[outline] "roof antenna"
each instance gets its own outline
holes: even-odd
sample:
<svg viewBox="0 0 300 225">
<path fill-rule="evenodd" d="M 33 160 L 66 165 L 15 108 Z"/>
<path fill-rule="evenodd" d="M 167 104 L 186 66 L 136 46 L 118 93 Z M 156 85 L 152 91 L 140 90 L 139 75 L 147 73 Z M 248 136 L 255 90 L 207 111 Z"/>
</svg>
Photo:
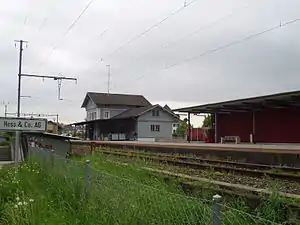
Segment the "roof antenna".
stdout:
<svg viewBox="0 0 300 225">
<path fill-rule="evenodd" d="M 111 77 L 110 65 L 106 65 L 106 66 L 108 69 L 108 86 L 107 93 L 109 96 L 110 92 L 110 75 Z"/>
</svg>

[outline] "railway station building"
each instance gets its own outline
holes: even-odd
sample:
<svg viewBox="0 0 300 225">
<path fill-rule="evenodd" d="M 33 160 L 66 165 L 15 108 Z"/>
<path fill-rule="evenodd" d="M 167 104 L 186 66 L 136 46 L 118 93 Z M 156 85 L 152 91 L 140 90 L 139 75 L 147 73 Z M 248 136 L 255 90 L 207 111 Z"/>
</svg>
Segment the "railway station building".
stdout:
<svg viewBox="0 0 300 225">
<path fill-rule="evenodd" d="M 213 142 L 220 143 L 222 138 L 227 137 L 238 137 L 241 142 L 250 143 L 300 143 L 300 91 L 293 91 L 263 96 L 241 99 L 221 102 L 176 109 L 173 111 L 188 113 L 188 117 L 190 122 L 190 115 L 193 114 L 207 113 L 212 115 L 213 125 L 212 124 Z"/>
</svg>

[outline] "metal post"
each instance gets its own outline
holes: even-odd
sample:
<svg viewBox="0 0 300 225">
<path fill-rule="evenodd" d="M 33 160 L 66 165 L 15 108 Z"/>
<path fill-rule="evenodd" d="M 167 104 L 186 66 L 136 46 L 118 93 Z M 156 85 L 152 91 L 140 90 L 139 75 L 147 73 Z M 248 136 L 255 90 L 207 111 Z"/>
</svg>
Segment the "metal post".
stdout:
<svg viewBox="0 0 300 225">
<path fill-rule="evenodd" d="M 18 77 L 18 84 L 17 109 L 17 117 L 20 117 L 20 108 L 21 90 L 21 83 L 22 65 L 23 47 L 24 40 L 20 40 L 19 43 L 20 43 L 19 50 L 19 60 Z M 19 161 L 20 145 L 20 131 L 16 131 L 15 148 L 15 161 L 16 165 Z"/>
<path fill-rule="evenodd" d="M 215 113 L 214 115 L 215 119 L 215 143 L 218 143 L 218 130 L 217 127 L 218 129 L 217 120 L 217 115 L 219 114 Z"/>
<path fill-rule="evenodd" d="M 86 195 L 89 196 L 90 192 L 91 179 L 91 175 L 90 172 L 91 174 L 90 167 L 90 160 L 86 160 L 85 166 L 86 170 Z"/>
<path fill-rule="evenodd" d="M 213 223 L 211 224 L 216 225 L 221 225 L 221 208 L 219 202 L 220 204 L 221 196 L 219 195 L 214 195 L 213 198 L 213 203 L 212 207 L 213 213 Z"/>
<path fill-rule="evenodd" d="M 22 67 L 22 63 L 23 47 L 23 40 L 20 40 L 19 43 L 20 43 L 19 56 L 19 61 L 18 78 L 18 92 L 17 109 L 17 117 L 20 117 L 20 106 L 21 90 L 21 81 Z"/>
<path fill-rule="evenodd" d="M 255 113 L 253 110 L 252 115 L 252 144 L 256 143 L 255 142 Z"/>
<path fill-rule="evenodd" d="M 17 165 L 19 161 L 20 151 L 20 131 L 16 131 L 15 144 L 15 155 L 14 160 L 16 165 Z"/>
<path fill-rule="evenodd" d="M 187 140 L 190 144 L 191 138 L 191 124 L 190 119 L 191 121 L 190 114 L 189 112 L 188 114 L 188 139 Z"/>
</svg>

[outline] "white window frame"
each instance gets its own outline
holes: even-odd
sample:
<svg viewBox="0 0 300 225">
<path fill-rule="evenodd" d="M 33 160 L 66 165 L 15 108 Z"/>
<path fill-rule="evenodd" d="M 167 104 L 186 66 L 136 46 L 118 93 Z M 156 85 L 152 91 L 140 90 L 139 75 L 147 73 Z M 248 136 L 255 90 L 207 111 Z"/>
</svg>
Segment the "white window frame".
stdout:
<svg viewBox="0 0 300 225">
<path fill-rule="evenodd" d="M 150 131 L 153 132 L 160 132 L 160 125 L 155 124 L 151 124 L 150 127 Z"/>
<path fill-rule="evenodd" d="M 160 132 L 160 125 L 155 125 L 155 132 Z"/>
<path fill-rule="evenodd" d="M 106 119 L 110 119 L 110 111 L 104 111 L 103 114 L 103 118 Z M 106 117 L 106 115 L 107 115 L 107 116 Z"/>
<path fill-rule="evenodd" d="M 156 109 L 153 109 L 152 112 L 152 116 L 159 117 L 160 115 L 160 110 Z"/>
<path fill-rule="evenodd" d="M 150 125 L 150 130 L 151 132 L 155 132 L 155 125 L 153 124 Z M 153 129 L 152 130 L 152 128 L 153 128 Z"/>
</svg>

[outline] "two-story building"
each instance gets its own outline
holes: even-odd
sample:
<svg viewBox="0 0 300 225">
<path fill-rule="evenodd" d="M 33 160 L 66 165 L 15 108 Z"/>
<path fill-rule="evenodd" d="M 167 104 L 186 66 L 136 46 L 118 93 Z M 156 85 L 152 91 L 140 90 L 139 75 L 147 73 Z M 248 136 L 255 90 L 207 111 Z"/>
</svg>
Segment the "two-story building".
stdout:
<svg viewBox="0 0 300 225">
<path fill-rule="evenodd" d="M 157 138 L 172 138 L 173 128 L 179 121 L 179 117 L 175 114 L 167 107 L 163 107 L 159 105 L 152 105 L 144 96 L 138 95 L 116 94 L 88 92 L 85 97 L 81 108 L 86 108 L 86 117 L 85 121 L 74 124 L 77 125 L 86 125 L 86 138 L 92 140 L 138 140 L 153 141 Z"/>
</svg>

